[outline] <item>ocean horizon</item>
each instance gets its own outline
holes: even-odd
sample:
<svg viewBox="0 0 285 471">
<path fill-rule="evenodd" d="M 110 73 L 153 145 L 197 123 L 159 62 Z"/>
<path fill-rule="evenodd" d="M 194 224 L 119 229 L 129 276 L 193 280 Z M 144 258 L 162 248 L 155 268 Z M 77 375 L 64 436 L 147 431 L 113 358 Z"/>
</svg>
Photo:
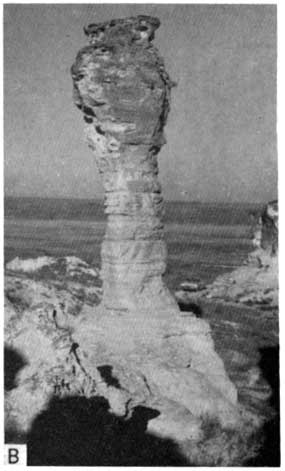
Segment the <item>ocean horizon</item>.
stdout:
<svg viewBox="0 0 285 471">
<path fill-rule="evenodd" d="M 104 198 L 70 198 L 18 196 L 4 196 L 4 214 L 5 218 L 50 219 L 76 219 L 74 220 L 91 219 L 102 220 L 106 218 L 104 211 Z M 260 203 L 236 202 L 208 202 L 176 200 L 164 200 L 165 213 L 164 218 L 165 222 L 174 222 L 174 219 L 180 222 L 190 220 L 195 223 L 238 224 L 249 223 L 253 216 L 259 214 L 264 204 Z"/>
<path fill-rule="evenodd" d="M 168 254 L 167 270 L 165 276 L 166 283 L 172 291 L 185 279 L 198 278 L 205 282 L 212 282 L 217 276 L 242 265 L 253 248 L 252 243 L 252 234 L 254 223 L 264 205 L 243 203 L 212 203 L 165 201 L 165 214 L 163 218 Z M 13 197 L 4 197 L 4 259 L 5 263 L 16 257 L 29 258 L 44 256 L 60 257 L 74 255 L 99 268 L 101 261 L 100 252 L 107 218 L 104 212 L 104 201 L 100 200 L 55 198 Z"/>
</svg>

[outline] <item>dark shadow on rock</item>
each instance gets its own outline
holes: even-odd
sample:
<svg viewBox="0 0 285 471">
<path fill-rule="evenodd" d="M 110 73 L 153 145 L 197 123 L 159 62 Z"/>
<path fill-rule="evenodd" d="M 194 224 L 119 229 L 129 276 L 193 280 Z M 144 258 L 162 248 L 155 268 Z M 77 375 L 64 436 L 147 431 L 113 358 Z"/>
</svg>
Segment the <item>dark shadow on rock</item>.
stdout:
<svg viewBox="0 0 285 471">
<path fill-rule="evenodd" d="M 106 383 L 108 386 L 112 386 L 119 389 L 121 388 L 120 384 L 117 378 L 114 376 L 113 375 L 112 370 L 114 368 L 110 365 L 104 365 L 97 367 L 97 368 L 102 378 Z"/>
<path fill-rule="evenodd" d="M 10 347 L 5 346 L 4 349 L 4 388 L 6 392 L 10 391 L 16 387 L 17 387 L 16 380 L 17 373 L 24 367 L 27 363 L 21 354 L 14 349 Z"/>
<path fill-rule="evenodd" d="M 270 400 L 270 405 L 274 412 L 273 418 L 266 423 L 262 431 L 263 439 L 264 440 L 262 448 L 257 458 L 247 463 L 247 466 L 255 466 L 280 467 L 280 391 L 279 368 L 279 346 L 273 347 L 260 348 L 261 358 L 259 364 L 264 378 L 268 383 L 273 391 Z"/>
<path fill-rule="evenodd" d="M 197 304 L 193 302 L 185 303 L 184 303 L 180 301 L 178 303 L 179 308 L 181 312 L 190 312 L 194 313 L 196 317 L 200 318 L 203 316 L 203 312 L 201 307 Z"/>
<path fill-rule="evenodd" d="M 173 441 L 156 437 L 146 432 L 148 420 L 158 415 L 158 411 L 144 407 L 137 407 L 131 419 L 127 420 L 121 419 L 109 412 L 109 403 L 103 398 L 98 397 L 88 398 L 79 396 L 61 399 L 57 398 L 52 399 L 47 410 L 41 413 L 34 421 L 27 439 L 28 447 L 28 465 L 64 466 L 186 466 L 190 463 L 180 454 L 178 448 Z"/>
<path fill-rule="evenodd" d="M 5 346 L 4 349 L 4 386 L 5 394 L 17 387 L 16 378 L 18 373 L 27 363 L 27 362 L 20 353 L 11 347 Z M 14 428 L 12 424 L 5 424 L 5 443 L 26 443 L 26 438 L 25 434 L 20 433 Z"/>
<path fill-rule="evenodd" d="M 12 427 L 10 427 L 5 430 L 5 440 L 4 440 L 6 444 L 26 444 L 27 440 L 27 437 L 25 433 L 19 432 L 16 428 Z"/>
</svg>

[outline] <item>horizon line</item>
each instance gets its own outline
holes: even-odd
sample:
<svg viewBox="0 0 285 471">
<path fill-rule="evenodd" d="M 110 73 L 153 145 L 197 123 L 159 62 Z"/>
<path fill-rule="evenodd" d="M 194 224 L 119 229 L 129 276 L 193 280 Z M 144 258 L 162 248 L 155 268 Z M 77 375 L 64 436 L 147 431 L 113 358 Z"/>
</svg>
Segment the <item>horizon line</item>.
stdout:
<svg viewBox="0 0 285 471">
<path fill-rule="evenodd" d="M 235 204 L 241 204 L 256 205 L 265 204 L 269 201 L 276 200 L 278 198 L 271 198 L 270 200 L 254 201 L 250 201 L 236 200 L 232 201 L 224 200 L 204 200 L 180 199 L 172 199 L 164 197 L 164 202 L 190 203 L 201 204 L 228 204 L 226 205 Z M 4 199 L 8 198 L 13 199 L 11 198 L 18 199 L 35 199 L 58 200 L 68 200 L 89 201 L 93 201 L 104 202 L 104 197 L 101 198 L 97 197 L 84 197 L 62 196 L 49 196 L 29 195 L 31 196 L 25 195 L 4 195 Z"/>
</svg>

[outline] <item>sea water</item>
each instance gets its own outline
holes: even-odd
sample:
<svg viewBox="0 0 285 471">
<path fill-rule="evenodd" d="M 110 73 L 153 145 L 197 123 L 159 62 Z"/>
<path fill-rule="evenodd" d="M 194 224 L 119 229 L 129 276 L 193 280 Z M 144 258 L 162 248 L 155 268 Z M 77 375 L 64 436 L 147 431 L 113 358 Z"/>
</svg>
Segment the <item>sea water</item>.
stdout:
<svg viewBox="0 0 285 471">
<path fill-rule="evenodd" d="M 170 289 L 175 290 L 184 279 L 199 279 L 207 283 L 213 281 L 218 275 L 231 270 L 245 262 L 249 252 L 253 250 L 252 237 L 254 224 L 262 205 L 238 203 L 166 202 L 164 220 L 165 234 L 168 250 L 168 261 L 165 280 Z M 45 255 L 58 257 L 72 255 L 79 257 L 96 267 L 100 267 L 100 246 L 105 232 L 106 218 L 102 201 L 92 200 L 40 198 L 23 198 L 5 197 L 4 247 L 5 263 L 18 256 L 24 258 L 37 257 Z"/>
</svg>

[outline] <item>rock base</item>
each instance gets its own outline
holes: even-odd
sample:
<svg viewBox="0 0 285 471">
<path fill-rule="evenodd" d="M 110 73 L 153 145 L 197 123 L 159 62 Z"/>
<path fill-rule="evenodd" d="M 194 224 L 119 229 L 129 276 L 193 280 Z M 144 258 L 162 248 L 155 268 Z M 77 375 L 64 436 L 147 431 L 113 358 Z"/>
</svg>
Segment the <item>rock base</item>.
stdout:
<svg viewBox="0 0 285 471">
<path fill-rule="evenodd" d="M 138 404 L 153 408 L 163 412 L 161 416 L 149 422 L 150 430 L 168 438 L 176 435 L 177 440 L 185 439 L 185 434 L 192 439 L 200 437 L 201 419 L 205 416 L 218 419 L 223 427 L 237 427 L 241 419 L 237 404 L 237 391 L 226 375 L 223 363 L 215 352 L 208 323 L 196 318 L 190 313 L 184 318 L 173 313 L 173 316 L 153 316 L 149 313 L 107 314 L 99 308 L 96 312 L 92 311 L 85 316 L 76 327 L 72 336 L 77 345 L 81 364 L 90 378 L 94 378 L 99 368 L 107 364 L 119 384 L 115 398 L 113 389 L 101 391 L 99 380 L 98 392 L 107 398 L 114 413 L 127 416 Z M 166 425 L 168 414 L 169 418 L 168 428 Z M 186 416 L 188 425 L 185 429 Z"/>
<path fill-rule="evenodd" d="M 22 363 L 6 390 L 5 406 L 6 410 L 6 430 L 29 435 L 40 417 L 48 411 L 52 401 L 82 398 L 86 401 L 102 397 L 108 405 L 110 414 L 127 424 L 133 421 L 139 409 L 153 410 L 146 422 L 146 433 L 159 440 L 170 440 L 181 447 L 181 453 L 191 463 L 211 464 L 211 453 L 198 453 L 202 443 L 208 443 L 207 450 L 211 449 L 213 440 L 208 438 L 207 423 L 215 423 L 216 436 L 225 431 L 232 437 L 254 431 L 260 426 L 258 416 L 247 412 L 238 402 L 237 390 L 226 373 L 223 361 L 215 351 L 208 321 L 196 318 L 192 313 L 167 310 L 155 313 L 151 311 L 107 312 L 99 300 L 101 292 L 96 288 L 97 298 L 90 291 L 90 285 L 99 285 L 98 273 L 77 264 L 77 269 L 70 274 L 69 262 L 53 262 L 48 270 L 43 266 L 33 271 L 21 270 L 21 264 L 11 266 L 6 276 L 5 338 L 7 353 L 21 357 Z M 247 457 L 243 449 L 239 463 Z M 215 458 L 223 451 L 216 448 Z M 67 275 L 71 278 L 66 284 Z"/>
</svg>

